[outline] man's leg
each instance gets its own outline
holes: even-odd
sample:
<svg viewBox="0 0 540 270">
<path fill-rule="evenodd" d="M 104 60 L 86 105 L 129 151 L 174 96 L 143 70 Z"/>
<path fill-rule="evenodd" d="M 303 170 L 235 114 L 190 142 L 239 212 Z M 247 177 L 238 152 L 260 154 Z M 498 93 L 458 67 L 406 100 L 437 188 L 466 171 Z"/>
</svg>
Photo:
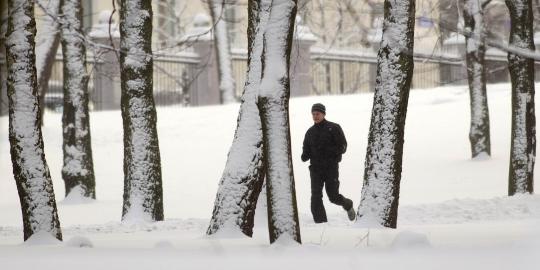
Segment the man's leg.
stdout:
<svg viewBox="0 0 540 270">
<path fill-rule="evenodd" d="M 327 222 L 327 218 L 325 210 L 322 199 L 323 194 L 322 193 L 324 182 L 322 171 L 318 171 L 310 165 L 311 189 L 311 210 L 313 217 L 315 223 Z"/>
<path fill-rule="evenodd" d="M 339 187 L 340 183 L 339 180 L 339 176 L 338 165 L 337 164 L 334 166 L 330 166 L 326 173 L 325 182 L 325 186 L 326 192 L 330 201 L 335 204 L 343 207 L 343 209 L 347 211 L 353 207 L 353 202 L 339 193 Z"/>
</svg>

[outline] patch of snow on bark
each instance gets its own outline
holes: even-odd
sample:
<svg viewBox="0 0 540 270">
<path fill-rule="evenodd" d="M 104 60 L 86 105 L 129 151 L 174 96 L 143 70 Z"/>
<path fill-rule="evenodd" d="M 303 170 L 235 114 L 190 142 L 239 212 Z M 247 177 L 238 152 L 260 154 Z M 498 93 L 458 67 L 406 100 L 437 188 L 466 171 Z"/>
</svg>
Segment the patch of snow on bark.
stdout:
<svg viewBox="0 0 540 270">
<path fill-rule="evenodd" d="M 360 204 L 358 210 L 356 223 L 366 223 L 358 226 L 371 226 L 375 223 L 383 224 L 389 213 L 392 203 L 398 199 L 393 197 L 394 189 L 400 187 L 394 185 L 394 169 L 401 170 L 395 167 L 396 159 L 402 157 L 396 157 L 395 148 L 400 140 L 398 132 L 401 96 L 403 95 L 399 86 L 405 82 L 407 74 L 403 69 L 399 56 L 403 53 L 407 54 L 413 49 L 409 47 L 409 42 L 412 42 L 407 33 L 414 30 L 408 28 L 409 17 L 408 11 L 414 3 L 410 1 L 394 0 L 390 2 L 391 7 L 384 21 L 383 32 L 383 37 L 379 54 L 377 78 L 377 83 L 375 91 L 370 132 L 370 138 L 374 139 L 368 145 L 366 164 L 366 171 Z"/>
<path fill-rule="evenodd" d="M 288 61 L 286 57 L 287 45 L 287 39 L 292 26 L 290 21 L 296 2 L 288 0 L 274 0 L 271 6 L 270 16 L 264 36 L 265 43 L 263 77 L 261 81 L 260 96 L 265 98 L 265 109 L 267 144 L 266 149 L 268 163 L 267 182 L 269 206 L 273 213 L 271 221 L 279 238 L 288 237 L 294 240 L 297 230 L 295 220 L 296 216 L 295 209 L 295 201 L 294 178 L 292 172 L 292 165 L 289 146 L 290 135 L 288 117 L 288 101 L 289 93 L 287 88 L 289 79 L 288 74 Z"/>
<path fill-rule="evenodd" d="M 238 201 L 239 198 L 243 198 L 247 192 L 247 187 L 244 182 L 246 178 L 252 177 L 261 166 L 262 146 L 262 128 L 257 105 L 258 92 L 262 73 L 262 60 L 264 30 L 270 15 L 269 11 L 271 0 L 262 0 L 260 8 L 259 21 L 254 21 L 256 33 L 251 45 L 252 49 L 250 63 L 248 67 L 247 78 L 241 103 L 237 127 L 234 139 L 230 149 L 224 171 L 217 192 L 216 204 L 219 208 L 219 214 L 215 217 L 210 226 L 220 226 L 228 223 L 233 219 L 237 225 L 242 224 L 246 202 Z"/>
<path fill-rule="evenodd" d="M 141 38 L 140 32 L 146 19 L 150 17 L 150 15 L 148 11 L 141 9 L 141 3 L 138 1 L 126 1 L 125 8 L 127 9 L 126 14 L 129 14 L 121 26 L 125 28 L 124 32 L 126 35 L 122 40 L 122 47 L 126 52 L 125 64 L 135 69 L 141 68 L 145 67 L 152 58 L 152 56 L 145 53 L 144 48 L 146 41 Z"/>
</svg>

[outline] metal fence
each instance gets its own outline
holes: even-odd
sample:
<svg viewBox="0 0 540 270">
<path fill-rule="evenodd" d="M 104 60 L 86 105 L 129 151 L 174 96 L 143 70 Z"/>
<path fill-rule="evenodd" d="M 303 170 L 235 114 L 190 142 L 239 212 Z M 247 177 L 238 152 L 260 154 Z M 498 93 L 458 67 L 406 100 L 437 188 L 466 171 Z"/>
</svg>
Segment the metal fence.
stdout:
<svg viewBox="0 0 540 270">
<path fill-rule="evenodd" d="M 315 95 L 328 94 L 346 94 L 360 92 L 368 92 L 373 90 L 373 80 L 376 69 L 376 55 L 372 53 L 359 53 L 347 51 L 328 51 L 313 49 L 311 53 L 311 61 L 312 89 L 311 93 Z"/>
<path fill-rule="evenodd" d="M 315 48 L 311 50 L 311 74 L 312 80 L 311 95 L 333 95 L 369 92 L 374 91 L 377 68 L 377 55 L 373 52 L 363 52 L 336 50 L 326 51 Z M 445 56 L 445 61 L 434 55 L 424 56 L 420 55 L 415 58 L 415 63 L 411 89 L 422 89 L 448 85 L 465 85 L 468 81 L 464 59 L 457 56 Z M 488 70 L 488 83 L 509 81 L 507 73 L 505 59 L 494 59 L 487 57 L 486 62 Z M 245 81 L 245 76 L 247 69 L 247 57 L 237 52 L 233 56 L 233 71 L 237 83 L 236 88 L 237 95 L 241 95 Z M 295 65 L 305 64 L 292 62 L 291 64 L 291 73 L 294 73 Z"/>
<path fill-rule="evenodd" d="M 156 54 L 154 57 L 153 90 L 155 102 L 158 106 L 177 105 L 184 105 L 189 104 L 189 89 L 197 83 L 194 79 L 197 75 L 199 62 L 197 57 L 181 55 L 166 55 Z M 120 81 L 119 74 L 110 74 L 109 70 L 102 71 L 99 66 L 104 64 L 99 59 L 95 59 L 92 55 L 87 55 L 87 70 L 90 75 L 89 80 L 88 88 L 90 100 L 89 105 L 91 110 L 101 110 L 102 105 L 107 102 L 105 99 L 111 98 L 110 91 L 120 91 Z M 46 108 L 57 111 L 61 111 L 63 102 L 63 61 L 61 55 L 57 55 L 52 67 L 51 77 L 48 84 L 49 87 L 44 99 Z M 102 89 L 94 84 L 103 80 L 110 80 L 112 85 L 111 89 Z M 119 100 L 120 93 L 116 93 L 115 97 Z M 100 82 L 96 85 L 102 85 Z"/>
<path fill-rule="evenodd" d="M 311 54 L 311 95 L 336 94 L 346 94 L 362 92 L 369 92 L 374 91 L 377 63 L 377 57 L 374 52 L 359 53 L 355 51 L 324 51 L 312 47 Z M 154 55 L 154 93 L 155 101 L 158 106 L 173 105 L 189 105 L 191 91 L 211 91 L 197 86 L 197 77 L 206 66 L 201 64 L 200 57 L 192 53 L 170 55 L 158 54 Z M 467 85 L 467 76 L 466 69 L 463 59 L 457 56 L 436 57 L 432 56 L 415 56 L 415 64 L 412 85 L 413 89 L 431 88 L 448 85 Z M 62 94 L 62 61 L 60 56 L 54 63 L 48 92 L 45 99 L 48 107 L 52 109 L 61 108 Z M 488 83 L 509 82 L 506 56 L 502 55 L 486 55 L 487 77 Z M 232 57 L 233 74 L 236 82 L 236 96 L 240 97 L 244 87 L 247 68 L 247 54 L 245 50 L 233 50 Z M 97 76 L 108 76 L 98 73 L 100 62 L 88 57 L 88 70 L 92 71 L 89 86 L 91 101 L 91 108 L 103 102 L 108 96 L 102 95 L 108 91 L 119 91 L 119 87 L 115 89 L 99 89 L 93 85 Z M 294 73 L 295 65 L 304 63 L 291 63 L 291 72 Z"/>
<path fill-rule="evenodd" d="M 190 99 L 189 88 L 196 88 L 197 81 L 195 79 L 199 71 L 198 64 L 200 63 L 196 57 L 188 57 L 180 55 L 154 55 L 154 72 L 153 76 L 154 90 L 154 97 L 156 104 L 161 106 L 168 105 L 186 105 L 190 103 Z"/>
</svg>

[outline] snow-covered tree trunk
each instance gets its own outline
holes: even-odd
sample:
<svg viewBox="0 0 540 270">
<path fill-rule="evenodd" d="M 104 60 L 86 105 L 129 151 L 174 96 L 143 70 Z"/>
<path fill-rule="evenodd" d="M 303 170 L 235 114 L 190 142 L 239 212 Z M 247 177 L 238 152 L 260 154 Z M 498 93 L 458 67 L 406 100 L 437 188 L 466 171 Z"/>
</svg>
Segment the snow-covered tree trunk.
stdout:
<svg viewBox="0 0 540 270">
<path fill-rule="evenodd" d="M 41 25 L 36 37 L 36 65 L 39 99 L 40 109 L 43 116 L 45 105 L 45 96 L 48 91 L 48 84 L 52 71 L 53 65 L 60 41 L 59 18 L 58 14 L 60 13 L 60 0 L 36 0 L 38 5 L 43 11 L 45 13 L 42 18 Z"/>
<path fill-rule="evenodd" d="M 6 85 L 7 75 L 7 66 L 5 60 L 6 59 L 5 54 L 6 50 L 5 49 L 5 35 L 7 28 L 7 1 L 0 1 L 0 116 L 7 114 L 8 110 L 8 105 Z"/>
<path fill-rule="evenodd" d="M 124 198 L 122 220 L 134 220 L 157 221 L 163 220 L 163 198 L 160 156 L 157 129 L 157 117 L 153 93 L 153 60 L 151 48 L 152 36 L 152 11 L 151 0 L 125 0 L 121 2 L 120 15 L 120 38 L 121 96 L 121 106 L 124 134 Z"/>
<path fill-rule="evenodd" d="M 471 120 L 469 138 L 471 145 L 472 157 L 474 158 L 480 155 L 491 155 L 490 144 L 490 137 L 489 114 L 486 87 L 485 60 L 485 28 L 483 20 L 484 6 L 490 1 L 474 0 L 465 0 L 463 13 L 465 29 L 466 45 L 466 58 L 468 79 L 470 94 Z"/>
<path fill-rule="evenodd" d="M 62 174 L 65 185 L 65 191 L 66 197 L 71 191 L 80 193 L 76 195 L 95 199 L 95 180 L 92 155 L 88 104 L 89 100 L 88 89 L 88 76 L 86 68 L 86 47 L 82 35 L 82 11 L 81 0 L 61 0 L 64 25 L 62 29 L 63 77 L 64 98 L 62 123 L 63 131 L 63 152 L 64 156 Z"/>
<path fill-rule="evenodd" d="M 252 235 L 256 205 L 263 183 L 265 174 L 262 160 L 263 150 L 262 130 L 257 101 L 262 71 L 263 36 L 269 16 L 269 11 L 271 0 L 249 0 L 248 5 L 248 64 L 247 79 L 244 87 L 234 140 L 230 149 L 227 162 L 219 184 L 212 217 L 206 234 L 214 234 L 225 226 L 231 226 L 236 227 L 248 236 Z"/>
<path fill-rule="evenodd" d="M 35 65 L 35 25 L 33 1 L 21 0 L 8 0 L 8 6 L 9 14 L 6 47 L 8 74 L 7 84 L 9 103 L 9 135 L 14 176 L 18 190 L 22 212 L 25 241 L 35 233 L 42 231 L 48 232 L 58 239 L 62 238 L 54 194 L 53 185 L 45 158 L 40 122 Z"/>
<path fill-rule="evenodd" d="M 512 85 L 512 117 L 511 150 L 508 194 L 513 195 L 516 193 L 532 193 L 534 180 L 533 176 L 536 150 L 536 127 L 534 97 L 535 96 L 534 75 L 534 60 L 511 53 L 508 53 L 508 62 Z M 525 50 L 535 51 L 533 28 L 533 13 L 531 0 L 506 0 L 506 4 L 509 10 L 511 20 L 510 45 Z"/>
<path fill-rule="evenodd" d="M 215 49 L 217 57 L 219 80 L 219 85 L 221 96 L 221 101 L 226 104 L 236 101 L 235 94 L 235 83 L 232 71 L 232 65 L 230 51 L 229 38 L 227 32 L 227 27 L 224 12 L 226 0 L 208 0 L 210 12 L 214 26 L 214 37 Z"/>
<path fill-rule="evenodd" d="M 266 169 L 267 200 L 270 241 L 272 243 L 281 238 L 285 240 L 289 239 L 301 242 L 293 169 L 291 150 L 289 111 L 290 81 L 289 77 L 290 55 L 292 44 L 292 37 L 296 12 L 296 0 L 274 0 L 271 5 L 270 14 L 263 41 L 264 46 L 262 55 L 263 67 L 258 104 L 262 126 L 264 152 L 263 159 Z"/>
<path fill-rule="evenodd" d="M 386 0 L 384 4 L 384 14 L 383 35 L 378 54 L 378 63 L 374 98 L 366 158 L 364 179 L 360 203 L 357 214 L 359 221 L 378 224 L 387 227 L 395 228 L 397 223 L 398 208 L 402 163 L 405 123 L 410 86 L 413 73 L 414 63 L 412 54 L 414 42 L 415 4 L 413 0 Z"/>
</svg>

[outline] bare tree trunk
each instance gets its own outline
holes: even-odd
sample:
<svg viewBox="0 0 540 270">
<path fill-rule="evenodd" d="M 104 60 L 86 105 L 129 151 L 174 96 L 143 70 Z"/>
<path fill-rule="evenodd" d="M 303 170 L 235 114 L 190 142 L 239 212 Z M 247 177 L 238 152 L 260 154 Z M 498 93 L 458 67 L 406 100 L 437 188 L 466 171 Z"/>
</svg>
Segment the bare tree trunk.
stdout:
<svg viewBox="0 0 540 270">
<path fill-rule="evenodd" d="M 214 37 L 215 49 L 217 57 L 219 79 L 221 99 L 221 102 L 226 104 L 234 102 L 236 100 L 235 95 L 235 82 L 232 73 L 232 67 L 230 49 L 229 38 L 227 34 L 227 29 L 226 22 L 224 18 L 225 2 L 227 0 L 208 0 L 209 8 L 214 26 Z"/>
<path fill-rule="evenodd" d="M 485 60 L 485 30 L 483 20 L 483 16 L 484 6 L 490 1 L 474 0 L 465 0 L 465 5 L 463 15 L 465 24 L 466 40 L 466 45 L 467 51 L 466 56 L 467 70 L 470 93 L 471 119 L 471 123 L 469 136 L 473 158 L 483 155 L 491 155 L 490 144 L 490 137 L 489 114 L 486 87 Z"/>
<path fill-rule="evenodd" d="M 86 47 L 82 35 L 82 11 L 81 0 L 61 0 L 62 15 L 66 24 L 62 27 L 63 77 L 64 99 L 62 123 L 63 131 L 63 151 L 64 155 L 62 173 L 65 184 L 65 195 L 76 192 L 81 196 L 95 199 L 95 180 L 91 144 L 88 101 L 89 103 L 88 84 L 89 77 L 86 68 Z"/>
<path fill-rule="evenodd" d="M 358 211 L 358 219 L 368 222 L 374 222 L 383 226 L 395 228 L 397 223 L 400 183 L 401 177 L 405 122 L 411 81 L 413 73 L 414 63 L 412 54 L 414 42 L 415 4 L 414 0 L 386 0 L 384 4 L 384 20 L 383 35 L 378 55 L 377 75 L 365 166 L 365 172 L 361 199 Z"/>
<path fill-rule="evenodd" d="M 514 54 L 508 52 L 508 60 L 512 86 L 512 123 L 509 180 L 508 194 L 513 195 L 517 193 L 533 193 L 533 177 L 536 151 L 536 127 L 534 97 L 535 96 L 534 73 L 535 68 L 533 59 L 528 58 Z M 506 0 L 506 4 L 509 10 L 511 20 L 510 45 L 524 50 L 535 51 L 533 28 L 533 12 L 531 0 Z"/>
<path fill-rule="evenodd" d="M 43 10 L 44 14 L 41 25 L 41 28 L 36 37 L 36 66 L 38 85 L 39 101 L 42 121 L 45 105 L 45 96 L 48 91 L 48 83 L 52 73 L 52 69 L 60 42 L 59 16 L 60 10 L 60 0 L 37 0 L 37 4 Z"/>
<path fill-rule="evenodd" d="M 290 57 L 294 24 L 296 13 L 296 0 L 274 0 L 271 5 L 269 22 L 264 35 L 263 66 L 258 105 L 261 118 L 264 150 L 263 161 L 266 167 L 266 177 L 268 216 L 270 243 L 272 243 L 281 238 L 301 242 L 292 160 L 291 149 L 289 111 L 290 81 L 289 77 Z"/>
<path fill-rule="evenodd" d="M 25 240 L 37 232 L 46 231 L 58 239 L 62 238 L 54 194 L 53 185 L 45 158 L 40 123 L 40 114 L 38 102 L 35 62 L 35 23 L 33 2 L 24 0 L 8 0 L 8 6 L 9 12 L 6 48 L 8 71 L 8 78 L 7 83 L 9 103 L 9 135 L 13 168 L 21 205 Z"/>
<path fill-rule="evenodd" d="M 219 184 L 212 217 L 206 234 L 213 234 L 226 226 L 235 226 L 246 235 L 252 236 L 254 223 L 254 218 L 257 201 L 263 184 L 265 174 L 262 160 L 263 152 L 262 128 L 258 108 L 256 104 L 260 85 L 262 67 L 263 37 L 270 13 L 269 8 L 272 0 L 249 0 L 248 5 L 249 16 L 248 23 L 248 64 L 247 79 L 244 87 L 234 140 L 230 149 L 226 165 Z"/>
<path fill-rule="evenodd" d="M 121 77 L 121 108 L 123 120 L 124 136 L 124 196 L 122 220 L 134 220 L 159 221 L 164 219 L 163 208 L 163 198 L 160 154 L 157 130 L 157 117 L 153 93 L 153 60 L 151 48 L 152 34 L 152 11 L 151 0 L 125 0 L 121 2 L 120 17 L 121 50 L 120 55 Z"/>
</svg>

